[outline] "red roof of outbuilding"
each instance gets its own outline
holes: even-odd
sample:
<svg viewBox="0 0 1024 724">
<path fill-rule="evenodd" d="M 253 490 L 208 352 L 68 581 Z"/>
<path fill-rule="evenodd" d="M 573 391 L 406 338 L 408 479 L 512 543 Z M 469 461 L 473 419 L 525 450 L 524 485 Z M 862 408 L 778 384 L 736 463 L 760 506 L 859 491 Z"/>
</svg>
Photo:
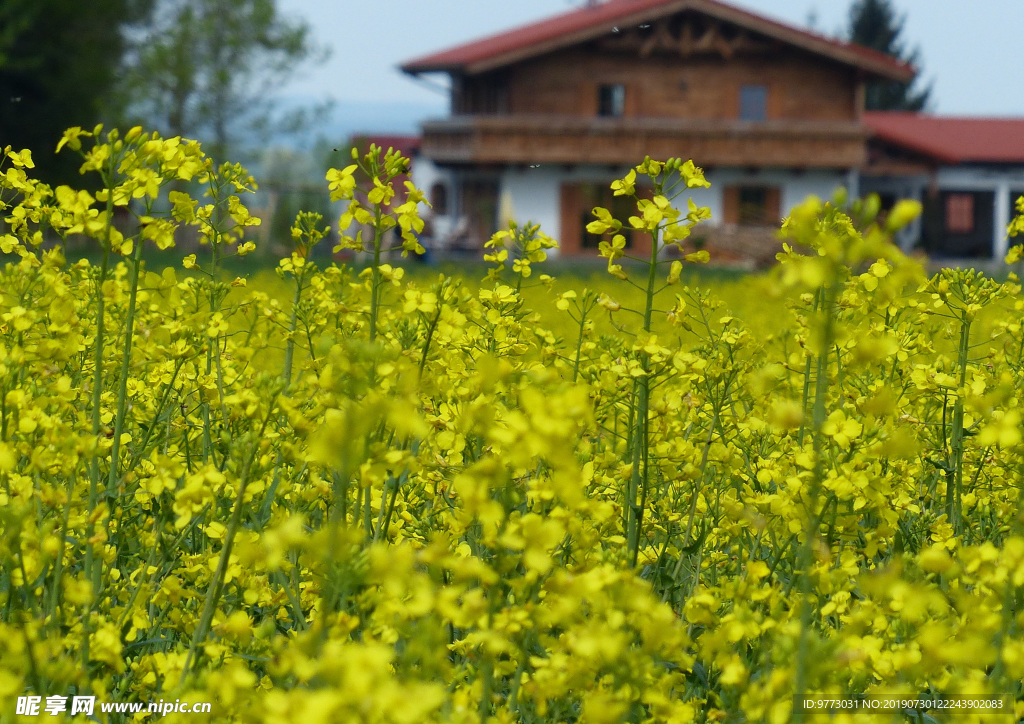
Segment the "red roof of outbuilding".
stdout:
<svg viewBox="0 0 1024 724">
<path fill-rule="evenodd" d="M 442 71 L 481 72 L 604 35 L 619 26 L 628 27 L 686 10 L 693 10 L 749 29 L 889 79 L 908 83 L 915 76 L 915 69 L 910 65 L 878 51 L 814 33 L 747 11 L 717 0 L 607 0 L 602 2 L 406 62 L 400 67 L 408 73 Z"/>
<path fill-rule="evenodd" d="M 1024 163 L 1024 118 L 939 117 L 909 112 L 866 112 L 863 120 L 880 139 L 949 163 L 978 162 L 1001 163 Z"/>
</svg>

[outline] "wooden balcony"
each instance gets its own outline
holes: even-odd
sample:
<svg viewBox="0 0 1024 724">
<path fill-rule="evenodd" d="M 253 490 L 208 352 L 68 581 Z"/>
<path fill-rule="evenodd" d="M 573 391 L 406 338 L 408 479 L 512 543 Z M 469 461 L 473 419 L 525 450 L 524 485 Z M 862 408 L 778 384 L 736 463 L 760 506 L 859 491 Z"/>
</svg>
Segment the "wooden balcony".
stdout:
<svg viewBox="0 0 1024 724">
<path fill-rule="evenodd" d="M 701 166 L 719 166 L 848 169 L 865 165 L 868 128 L 856 121 L 758 121 L 648 118 L 603 118 L 570 116 L 496 115 L 492 116 L 458 116 L 424 123 L 422 154 L 441 164 L 535 164 L 539 163 L 636 165 L 646 154 L 657 159 L 672 157 L 691 158 Z"/>
</svg>

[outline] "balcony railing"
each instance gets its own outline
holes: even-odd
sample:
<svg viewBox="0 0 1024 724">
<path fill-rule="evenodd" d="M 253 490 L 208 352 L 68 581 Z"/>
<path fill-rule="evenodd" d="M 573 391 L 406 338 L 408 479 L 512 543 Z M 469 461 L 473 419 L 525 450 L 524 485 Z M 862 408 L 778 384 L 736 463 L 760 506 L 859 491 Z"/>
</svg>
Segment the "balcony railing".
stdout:
<svg viewBox="0 0 1024 724">
<path fill-rule="evenodd" d="M 508 115 L 500 116 L 456 116 L 424 123 L 422 154 L 444 164 L 635 164 L 647 154 L 654 158 L 680 157 L 693 158 L 699 165 L 845 169 L 865 165 L 868 128 L 856 121 L 816 121 L 776 120 L 761 122 L 726 120 L 646 118 L 605 118 L 562 116 Z"/>
</svg>

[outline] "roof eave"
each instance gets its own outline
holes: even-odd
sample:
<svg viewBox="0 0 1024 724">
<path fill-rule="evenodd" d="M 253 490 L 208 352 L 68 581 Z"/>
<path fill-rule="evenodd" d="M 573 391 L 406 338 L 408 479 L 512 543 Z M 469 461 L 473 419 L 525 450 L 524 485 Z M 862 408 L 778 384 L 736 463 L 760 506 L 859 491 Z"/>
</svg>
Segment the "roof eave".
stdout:
<svg viewBox="0 0 1024 724">
<path fill-rule="evenodd" d="M 937 162 L 954 165 L 962 163 L 965 160 L 952 154 L 945 153 L 927 145 L 908 140 L 904 137 L 899 135 L 872 129 L 872 135 L 880 140 L 927 157 Z"/>
<path fill-rule="evenodd" d="M 565 47 L 597 38 L 612 32 L 616 27 L 637 24 L 685 10 L 692 5 L 693 0 L 679 0 L 657 9 L 653 14 L 650 10 L 640 11 L 611 19 L 579 30 L 575 32 L 558 35 L 494 56 L 467 63 L 450 63 L 433 61 L 434 58 L 451 53 L 454 49 L 412 60 L 399 67 L 407 73 L 438 72 L 459 72 L 471 75 L 485 72 Z"/>
<path fill-rule="evenodd" d="M 885 79 L 903 83 L 911 83 L 916 75 L 916 69 L 908 64 L 891 60 L 884 57 L 873 58 L 823 37 L 816 36 L 714 0 L 679 0 L 657 7 L 618 16 L 576 31 L 551 37 L 496 55 L 469 62 L 448 62 L 436 60 L 439 56 L 451 54 L 454 49 L 412 60 L 400 66 L 403 71 L 414 75 L 426 72 L 440 72 L 473 74 L 482 73 L 549 52 L 593 39 L 612 32 L 615 27 L 638 24 L 674 14 L 684 10 L 694 10 L 765 34 L 787 43 L 851 66 Z"/>
<path fill-rule="evenodd" d="M 455 73 L 463 71 L 463 66 L 459 64 L 421 64 L 417 62 L 402 64 L 399 68 L 403 73 L 413 76 L 418 76 L 425 73 L 440 72 Z"/>
</svg>

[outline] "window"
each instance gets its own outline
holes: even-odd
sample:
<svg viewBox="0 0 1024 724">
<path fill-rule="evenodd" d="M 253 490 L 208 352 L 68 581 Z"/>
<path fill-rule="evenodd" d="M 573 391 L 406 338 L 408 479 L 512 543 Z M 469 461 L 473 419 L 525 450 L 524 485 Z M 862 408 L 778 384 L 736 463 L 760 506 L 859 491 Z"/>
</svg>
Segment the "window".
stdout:
<svg viewBox="0 0 1024 724">
<path fill-rule="evenodd" d="M 753 185 L 726 185 L 723 189 L 723 219 L 726 224 L 734 224 L 742 226 L 775 226 L 779 223 L 781 207 L 781 191 L 780 187 Z"/>
<path fill-rule="evenodd" d="M 768 87 L 764 85 L 743 85 L 740 89 L 740 119 L 750 121 L 767 121 L 767 109 Z"/>
<path fill-rule="evenodd" d="M 770 223 L 768 218 L 767 189 L 760 187 L 739 187 L 739 205 L 738 224 L 743 225 L 762 225 Z"/>
<path fill-rule="evenodd" d="M 599 86 L 598 101 L 598 115 L 604 117 L 620 117 L 624 115 L 625 103 L 625 86 L 622 84 L 608 84 Z"/>
<path fill-rule="evenodd" d="M 430 196 L 430 203 L 434 215 L 439 216 L 446 216 L 448 213 L 448 194 L 447 187 L 442 183 L 436 183 L 431 187 Z"/>
<path fill-rule="evenodd" d="M 975 191 L 962 188 L 943 191 L 929 189 L 924 200 L 924 211 L 922 215 L 922 240 L 924 249 L 934 258 L 992 258 L 994 251 L 994 240 L 996 236 L 995 213 L 995 191 Z"/>
<path fill-rule="evenodd" d="M 947 233 L 968 234 L 973 233 L 975 227 L 974 216 L 975 207 L 973 194 L 967 193 L 951 193 L 946 198 L 946 207 L 945 211 L 946 221 L 946 229 Z"/>
</svg>

